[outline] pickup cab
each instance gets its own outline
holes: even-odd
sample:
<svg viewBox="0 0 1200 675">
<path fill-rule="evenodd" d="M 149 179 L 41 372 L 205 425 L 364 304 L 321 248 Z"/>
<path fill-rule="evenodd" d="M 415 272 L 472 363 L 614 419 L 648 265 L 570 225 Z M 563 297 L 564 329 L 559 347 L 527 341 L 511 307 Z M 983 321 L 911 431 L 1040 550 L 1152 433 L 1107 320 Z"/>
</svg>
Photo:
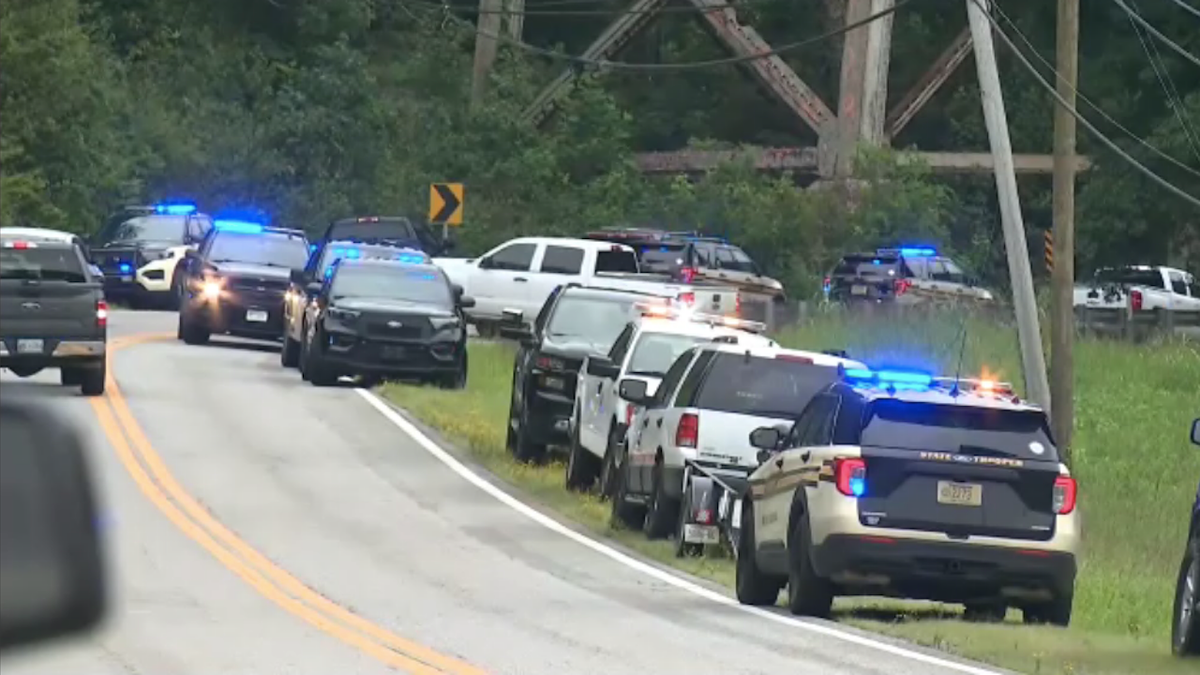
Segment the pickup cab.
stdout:
<svg viewBox="0 0 1200 675">
<path fill-rule="evenodd" d="M 59 368 L 63 385 L 81 387 L 85 395 L 96 396 L 104 393 L 106 373 L 106 342 L 108 309 L 101 282 L 91 272 L 79 247 L 70 242 L 32 241 L 5 238 L 0 246 L 0 366 L 21 377 L 29 377 L 46 368 Z"/>
<path fill-rule="evenodd" d="M 1129 308 L 1133 311 L 1165 310 L 1170 311 L 1200 311 L 1200 292 L 1192 275 L 1184 270 L 1161 266 L 1125 266 L 1099 269 L 1088 283 L 1075 286 L 1073 304 L 1077 308 L 1081 307 L 1107 309 Z"/>
<path fill-rule="evenodd" d="M 523 323 L 529 323 L 537 314 L 556 287 L 571 283 L 675 298 L 706 312 L 723 315 L 737 315 L 739 302 L 737 289 L 727 285 L 677 283 L 667 274 L 641 274 L 635 250 L 625 245 L 592 240 L 550 237 L 524 237 L 508 241 L 473 259 L 433 258 L 450 279 L 477 302 L 467 316 L 483 334 L 490 334 L 505 318 L 519 312 Z"/>
<path fill-rule="evenodd" d="M 680 355 L 693 346 L 708 342 L 719 342 L 752 346 L 775 346 L 774 341 L 760 334 L 764 328 L 763 324 L 680 312 L 668 307 L 651 305 L 644 308 L 640 317 L 628 323 L 606 355 L 585 358 L 577 389 L 575 414 L 572 420 L 572 437 L 566 471 L 566 486 L 571 489 L 588 489 L 599 477 L 601 494 L 611 497 L 615 467 L 613 463 L 615 449 L 623 440 L 637 406 L 619 396 L 618 382 L 624 379 L 634 379 L 647 383 L 647 395 L 653 395 L 666 372 Z"/>
</svg>

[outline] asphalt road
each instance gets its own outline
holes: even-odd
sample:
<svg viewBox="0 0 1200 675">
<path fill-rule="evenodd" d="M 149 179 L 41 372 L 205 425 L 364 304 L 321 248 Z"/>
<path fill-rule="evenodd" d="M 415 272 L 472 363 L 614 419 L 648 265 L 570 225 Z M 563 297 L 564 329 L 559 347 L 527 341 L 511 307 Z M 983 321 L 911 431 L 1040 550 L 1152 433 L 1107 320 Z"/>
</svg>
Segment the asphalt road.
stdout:
<svg viewBox="0 0 1200 675">
<path fill-rule="evenodd" d="M 750 673 L 935 675 L 987 672 L 823 622 L 799 622 L 783 614 L 754 613 L 715 600 L 691 581 L 676 582 L 539 521 L 470 479 L 350 387 L 316 389 L 281 367 L 271 346 L 217 339 L 210 346 L 187 346 L 173 339 L 129 344 L 113 355 L 116 385 L 105 398 L 90 400 L 58 385 L 56 371 L 24 380 L 3 374 L 3 395 L 44 397 L 90 437 L 105 507 L 115 597 L 110 621 L 95 635 L 3 659 L 4 675 L 45 674 L 383 673 L 388 672 L 537 675 Z M 174 335 L 174 314 L 113 312 L 110 341 L 150 333 Z"/>
</svg>

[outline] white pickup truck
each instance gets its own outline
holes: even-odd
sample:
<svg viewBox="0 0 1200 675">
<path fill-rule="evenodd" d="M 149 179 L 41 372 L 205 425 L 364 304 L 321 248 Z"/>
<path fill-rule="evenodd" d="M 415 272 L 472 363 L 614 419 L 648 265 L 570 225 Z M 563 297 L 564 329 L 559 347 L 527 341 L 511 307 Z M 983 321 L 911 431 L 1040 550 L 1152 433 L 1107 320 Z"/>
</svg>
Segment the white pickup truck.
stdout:
<svg viewBox="0 0 1200 675">
<path fill-rule="evenodd" d="M 441 267 L 453 283 L 462 287 L 465 295 L 475 298 L 476 305 L 467 311 L 469 320 L 485 334 L 502 322 L 506 311 L 520 311 L 525 323 L 532 322 L 555 287 L 570 283 L 624 290 L 631 290 L 674 299 L 704 312 L 726 316 L 736 316 L 739 310 L 738 290 L 734 287 L 715 284 L 689 284 L 673 282 L 668 275 L 641 274 L 635 251 L 626 245 L 590 240 L 553 237 L 522 237 L 505 242 L 476 259 L 434 258 L 434 263 Z"/>
<path fill-rule="evenodd" d="M 1130 266 L 1100 268 L 1089 283 L 1075 285 L 1073 307 L 1079 307 L 1112 309 L 1129 307 L 1133 311 L 1169 310 L 1174 311 L 1200 311 L 1200 289 L 1196 285 L 1194 276 L 1183 270 L 1161 266 Z"/>
</svg>

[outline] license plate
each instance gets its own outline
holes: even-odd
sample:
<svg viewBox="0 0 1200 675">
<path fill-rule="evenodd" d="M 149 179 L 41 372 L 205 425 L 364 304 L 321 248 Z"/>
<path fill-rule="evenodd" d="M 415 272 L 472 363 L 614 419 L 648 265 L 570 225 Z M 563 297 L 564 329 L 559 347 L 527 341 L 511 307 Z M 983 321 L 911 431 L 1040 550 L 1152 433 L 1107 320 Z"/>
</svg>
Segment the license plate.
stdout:
<svg viewBox="0 0 1200 675">
<path fill-rule="evenodd" d="M 387 359 L 396 360 L 403 359 L 406 354 L 406 350 L 404 346 L 387 345 L 381 346 L 381 357 Z"/>
<path fill-rule="evenodd" d="M 268 312 L 264 310 L 248 310 L 246 313 L 246 320 L 249 322 L 256 322 L 261 323 L 267 321 L 269 316 Z"/>
<path fill-rule="evenodd" d="M 564 378 L 556 377 L 544 377 L 543 382 L 547 388 L 550 388 L 560 390 L 564 390 L 566 386 Z"/>
<path fill-rule="evenodd" d="M 851 288 L 852 295 L 867 295 L 868 291 L 868 287 L 864 285 L 853 285 Z"/>
<path fill-rule="evenodd" d="M 132 281 L 132 276 L 130 275 L 122 275 L 120 278 L 121 281 L 127 283 Z"/>
<path fill-rule="evenodd" d="M 938 502 L 944 504 L 966 506 L 980 506 L 982 501 L 982 485 L 951 482 L 952 481 L 938 481 Z"/>
<path fill-rule="evenodd" d="M 720 541 L 718 527 L 710 525 L 685 524 L 684 538 L 686 543 L 701 544 L 718 544 Z"/>
<path fill-rule="evenodd" d="M 17 342 L 17 352 L 23 354 L 39 354 L 44 352 L 44 340 L 40 339 L 19 339 Z"/>
</svg>

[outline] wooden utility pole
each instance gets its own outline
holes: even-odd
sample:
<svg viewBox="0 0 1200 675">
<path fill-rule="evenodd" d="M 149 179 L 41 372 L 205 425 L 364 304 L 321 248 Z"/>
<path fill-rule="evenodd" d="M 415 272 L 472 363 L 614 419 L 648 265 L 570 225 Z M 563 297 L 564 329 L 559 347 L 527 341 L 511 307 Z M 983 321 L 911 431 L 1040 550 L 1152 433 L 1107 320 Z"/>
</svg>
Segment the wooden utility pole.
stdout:
<svg viewBox="0 0 1200 675">
<path fill-rule="evenodd" d="M 477 19 L 477 29 L 472 81 L 471 98 L 472 105 L 478 105 L 483 99 L 486 90 L 487 80 L 496 58 L 498 49 L 497 40 L 501 30 L 502 10 L 501 0 L 480 0 L 480 10 Z"/>
<path fill-rule="evenodd" d="M 1073 113 L 1076 101 L 1078 70 L 1079 0 L 1058 0 L 1057 17 L 1057 92 L 1072 108 L 1056 105 L 1054 119 L 1053 218 L 1054 265 L 1052 271 L 1051 346 L 1051 423 L 1057 445 L 1064 456 L 1069 457 L 1074 417 L 1073 384 L 1074 375 L 1073 352 L 1075 331 L 1073 309 L 1074 265 L 1076 120 Z"/>
<path fill-rule="evenodd" d="M 508 36 L 515 41 L 521 41 L 523 38 L 523 29 L 525 0 L 507 0 L 507 8 L 508 12 L 505 17 Z"/>
<path fill-rule="evenodd" d="M 1049 411 L 1050 397 L 1036 301 L 1033 287 L 1029 253 L 1020 205 L 1008 125 L 994 49 L 990 11 L 990 0 L 965 0 L 978 75 L 985 121 L 994 161 L 994 170 L 1017 323 L 1019 344 L 1022 359 L 1026 398 Z"/>
</svg>

